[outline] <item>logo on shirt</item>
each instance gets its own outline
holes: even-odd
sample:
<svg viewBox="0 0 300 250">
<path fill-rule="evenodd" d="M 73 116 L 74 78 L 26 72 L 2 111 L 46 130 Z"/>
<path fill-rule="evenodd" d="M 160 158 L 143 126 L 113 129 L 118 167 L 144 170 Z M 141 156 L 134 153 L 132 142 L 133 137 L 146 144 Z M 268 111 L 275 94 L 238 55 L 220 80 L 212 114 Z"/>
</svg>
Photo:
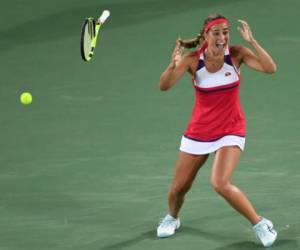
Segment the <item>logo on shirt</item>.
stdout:
<svg viewBox="0 0 300 250">
<path fill-rule="evenodd" d="M 231 73 L 230 72 L 226 72 L 225 75 L 226 77 L 231 75 Z"/>
</svg>

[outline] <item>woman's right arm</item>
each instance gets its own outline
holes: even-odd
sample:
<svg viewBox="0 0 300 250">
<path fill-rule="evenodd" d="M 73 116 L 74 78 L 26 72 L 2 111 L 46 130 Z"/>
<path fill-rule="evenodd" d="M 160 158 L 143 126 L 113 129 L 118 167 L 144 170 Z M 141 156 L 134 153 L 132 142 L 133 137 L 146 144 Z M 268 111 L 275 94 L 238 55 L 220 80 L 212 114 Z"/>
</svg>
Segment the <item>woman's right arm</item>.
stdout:
<svg viewBox="0 0 300 250">
<path fill-rule="evenodd" d="M 182 52 L 182 48 L 181 48 L 179 43 L 177 42 L 174 50 L 172 54 L 172 59 L 170 63 L 163 73 L 162 73 L 160 77 L 159 86 L 161 91 L 165 91 L 171 88 L 184 74 L 189 68 L 191 58 L 188 56 L 182 58 L 181 54 Z"/>
</svg>

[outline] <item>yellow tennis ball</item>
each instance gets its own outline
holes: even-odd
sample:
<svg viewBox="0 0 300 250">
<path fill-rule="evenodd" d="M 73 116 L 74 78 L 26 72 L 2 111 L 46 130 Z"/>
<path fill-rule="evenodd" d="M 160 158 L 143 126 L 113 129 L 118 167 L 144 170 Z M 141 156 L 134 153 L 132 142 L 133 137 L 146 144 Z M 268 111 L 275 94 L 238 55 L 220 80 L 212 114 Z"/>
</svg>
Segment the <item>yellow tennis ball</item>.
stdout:
<svg viewBox="0 0 300 250">
<path fill-rule="evenodd" d="M 32 103 L 32 96 L 29 92 L 25 92 L 21 94 L 20 99 L 21 103 L 24 105 L 28 105 Z"/>
</svg>

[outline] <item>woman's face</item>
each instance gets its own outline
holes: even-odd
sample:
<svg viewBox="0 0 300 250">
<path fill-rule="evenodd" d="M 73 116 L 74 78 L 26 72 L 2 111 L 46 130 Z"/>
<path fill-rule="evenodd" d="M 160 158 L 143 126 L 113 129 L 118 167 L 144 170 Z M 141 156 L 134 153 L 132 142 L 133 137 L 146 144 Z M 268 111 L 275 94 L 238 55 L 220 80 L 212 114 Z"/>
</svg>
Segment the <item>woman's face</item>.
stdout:
<svg viewBox="0 0 300 250">
<path fill-rule="evenodd" d="M 210 48 L 213 52 L 218 53 L 224 52 L 226 48 L 229 43 L 229 28 L 228 24 L 222 23 L 221 24 L 217 24 L 211 27 L 207 33 L 206 32 L 206 37 L 205 37 L 208 44 L 209 50 Z"/>
</svg>

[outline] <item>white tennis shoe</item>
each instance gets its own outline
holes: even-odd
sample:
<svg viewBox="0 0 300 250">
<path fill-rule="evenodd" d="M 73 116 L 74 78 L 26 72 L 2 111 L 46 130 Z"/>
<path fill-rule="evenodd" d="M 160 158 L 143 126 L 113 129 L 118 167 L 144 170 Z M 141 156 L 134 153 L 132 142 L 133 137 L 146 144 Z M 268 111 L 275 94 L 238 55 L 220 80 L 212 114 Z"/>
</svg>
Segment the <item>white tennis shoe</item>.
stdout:
<svg viewBox="0 0 300 250">
<path fill-rule="evenodd" d="M 264 218 L 262 218 L 257 224 L 253 226 L 253 229 L 257 237 L 260 240 L 264 247 L 271 247 L 275 241 L 277 237 L 277 233 L 273 228 L 273 223 L 270 221 Z"/>
<path fill-rule="evenodd" d="M 180 226 L 180 220 L 178 217 L 177 219 L 168 214 L 167 214 L 164 219 L 160 222 L 160 224 L 157 229 L 157 235 L 160 239 L 161 238 L 169 237 L 175 234 L 175 230 L 177 230 Z"/>
</svg>

